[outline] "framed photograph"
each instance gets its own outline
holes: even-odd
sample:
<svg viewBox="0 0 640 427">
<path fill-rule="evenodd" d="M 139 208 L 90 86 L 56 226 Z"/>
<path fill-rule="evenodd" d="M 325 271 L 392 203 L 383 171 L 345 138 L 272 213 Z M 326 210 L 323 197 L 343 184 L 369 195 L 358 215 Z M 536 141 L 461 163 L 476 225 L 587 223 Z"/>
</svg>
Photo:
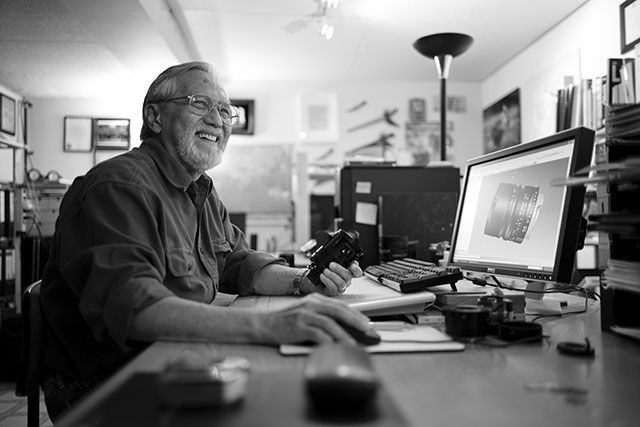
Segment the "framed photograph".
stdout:
<svg viewBox="0 0 640 427">
<path fill-rule="evenodd" d="M 520 98 L 519 93 L 519 88 L 515 90 L 484 110 L 483 113 L 484 153 L 489 153 L 500 149 L 519 144 L 521 140 Z"/>
<path fill-rule="evenodd" d="M 0 118 L 0 130 L 5 133 L 12 135 L 15 135 L 16 131 L 16 100 L 4 94 L 0 94 L 0 107 L 1 111 Z"/>
<path fill-rule="evenodd" d="M 65 152 L 90 152 L 92 149 L 92 119 L 89 117 L 76 117 L 68 116 L 64 118 L 63 148 Z"/>
<path fill-rule="evenodd" d="M 640 0 L 625 0 L 620 6 L 620 21 L 621 43 L 621 53 L 623 54 L 629 52 L 634 46 L 640 42 Z"/>
<path fill-rule="evenodd" d="M 338 138 L 337 94 L 325 93 L 327 94 L 305 94 L 300 96 L 299 132 L 300 138 L 303 142 L 336 142 Z"/>
<path fill-rule="evenodd" d="M 97 119 L 93 119 L 93 145 L 96 150 L 128 150 L 130 146 L 130 119 L 99 118 Z"/>
<path fill-rule="evenodd" d="M 238 99 L 233 99 L 229 101 L 237 108 L 239 117 L 238 122 L 233 126 L 232 131 L 233 134 L 254 135 L 254 123 L 255 119 L 254 104 L 254 100 Z"/>
</svg>

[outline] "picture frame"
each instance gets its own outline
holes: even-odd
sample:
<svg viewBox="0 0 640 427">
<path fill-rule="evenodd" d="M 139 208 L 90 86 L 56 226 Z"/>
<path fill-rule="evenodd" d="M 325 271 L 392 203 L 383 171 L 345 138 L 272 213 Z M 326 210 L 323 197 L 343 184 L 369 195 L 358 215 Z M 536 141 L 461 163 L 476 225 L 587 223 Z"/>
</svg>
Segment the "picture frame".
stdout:
<svg viewBox="0 0 640 427">
<path fill-rule="evenodd" d="M 63 142 L 63 150 L 66 152 L 89 152 L 93 149 L 92 142 L 92 119 L 89 117 L 67 116 L 64 119 Z"/>
<path fill-rule="evenodd" d="M 484 153 L 489 153 L 500 149 L 519 144 L 521 140 L 520 96 L 519 88 L 517 88 L 495 103 L 483 110 L 483 131 Z"/>
<path fill-rule="evenodd" d="M 238 111 L 239 118 L 237 123 L 233 126 L 232 131 L 233 134 L 254 135 L 255 110 L 255 104 L 254 100 L 248 99 L 233 99 L 229 102 L 235 106 Z"/>
<path fill-rule="evenodd" d="M 4 94 L 0 94 L 0 131 L 10 135 L 16 135 L 16 101 L 15 99 Z"/>
<path fill-rule="evenodd" d="M 92 135 L 93 145 L 96 150 L 120 150 L 125 151 L 130 148 L 130 120 L 121 118 L 94 118 L 92 122 Z"/>
<path fill-rule="evenodd" d="M 319 142 L 323 143 L 332 142 L 337 142 L 338 138 L 338 128 L 337 95 L 333 93 L 317 93 L 313 94 L 304 94 L 299 97 L 299 131 L 300 139 L 304 142 Z"/>
<path fill-rule="evenodd" d="M 640 1 L 636 0 L 627 0 L 620 5 L 620 21 L 621 53 L 624 54 L 632 50 L 636 44 L 640 43 Z"/>
</svg>

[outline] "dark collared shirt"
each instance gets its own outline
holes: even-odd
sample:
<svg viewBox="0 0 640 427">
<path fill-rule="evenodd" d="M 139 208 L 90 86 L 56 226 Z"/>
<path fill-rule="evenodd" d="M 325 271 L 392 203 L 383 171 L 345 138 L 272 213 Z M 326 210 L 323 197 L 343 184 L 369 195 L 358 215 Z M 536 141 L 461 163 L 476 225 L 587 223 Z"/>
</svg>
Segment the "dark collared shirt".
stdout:
<svg viewBox="0 0 640 427">
<path fill-rule="evenodd" d="M 47 365 L 73 378 L 108 375 L 136 353 L 144 344 L 127 341 L 133 315 L 161 299 L 172 295 L 207 304 L 212 302 L 218 292 L 252 294 L 250 283 L 255 273 L 268 264 L 282 261 L 272 256 L 251 250 L 242 232 L 230 222 L 228 212 L 220 200 L 210 178 L 203 174 L 195 183 L 175 158 L 167 152 L 158 141 L 146 140 L 141 146 L 125 154 L 99 164 L 84 176 L 76 179 L 64 197 L 51 246 L 50 257 L 44 273 L 41 295 L 42 307 L 48 328 L 48 344 L 44 360 Z"/>
</svg>

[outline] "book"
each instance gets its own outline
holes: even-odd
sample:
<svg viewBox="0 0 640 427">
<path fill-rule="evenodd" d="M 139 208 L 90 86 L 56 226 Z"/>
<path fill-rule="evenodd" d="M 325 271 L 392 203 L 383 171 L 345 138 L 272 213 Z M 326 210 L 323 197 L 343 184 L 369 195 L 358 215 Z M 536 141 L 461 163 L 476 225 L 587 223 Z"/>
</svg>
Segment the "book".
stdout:
<svg viewBox="0 0 640 427">
<path fill-rule="evenodd" d="M 608 85 L 607 92 L 607 105 L 624 104 L 630 104 L 635 103 L 635 62 L 634 58 L 608 58 L 607 79 Z"/>
</svg>

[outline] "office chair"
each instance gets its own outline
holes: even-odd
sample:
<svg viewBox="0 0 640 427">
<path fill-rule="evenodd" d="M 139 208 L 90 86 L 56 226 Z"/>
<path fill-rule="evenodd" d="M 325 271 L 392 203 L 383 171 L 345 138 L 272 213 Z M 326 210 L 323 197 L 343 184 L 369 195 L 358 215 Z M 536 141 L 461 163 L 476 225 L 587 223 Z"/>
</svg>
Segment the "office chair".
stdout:
<svg viewBox="0 0 640 427">
<path fill-rule="evenodd" d="M 45 344 L 44 326 L 40 303 L 40 293 L 41 279 L 32 284 L 24 291 L 22 299 L 22 311 L 23 337 L 17 382 L 15 392 L 16 396 L 27 397 L 27 427 L 35 427 L 39 425 L 40 411 L 40 390 L 41 368 Z"/>
</svg>

